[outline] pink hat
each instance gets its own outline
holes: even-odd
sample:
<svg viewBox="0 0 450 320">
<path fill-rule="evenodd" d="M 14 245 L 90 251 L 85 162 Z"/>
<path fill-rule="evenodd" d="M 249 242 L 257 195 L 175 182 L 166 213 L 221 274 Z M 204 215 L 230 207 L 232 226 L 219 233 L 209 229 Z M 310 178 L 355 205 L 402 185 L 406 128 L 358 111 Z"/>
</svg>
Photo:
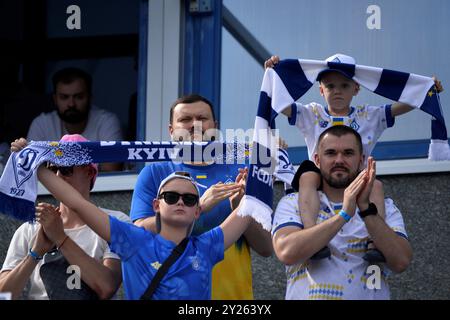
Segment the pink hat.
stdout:
<svg viewBox="0 0 450 320">
<path fill-rule="evenodd" d="M 88 140 L 81 135 L 77 134 L 66 134 L 61 138 L 60 142 L 87 142 L 90 140 Z M 95 183 L 97 175 L 98 175 L 98 165 L 94 163 L 90 163 L 89 165 L 95 170 L 95 173 L 91 181 L 91 185 L 90 189 L 92 190 L 93 187 Z"/>
</svg>

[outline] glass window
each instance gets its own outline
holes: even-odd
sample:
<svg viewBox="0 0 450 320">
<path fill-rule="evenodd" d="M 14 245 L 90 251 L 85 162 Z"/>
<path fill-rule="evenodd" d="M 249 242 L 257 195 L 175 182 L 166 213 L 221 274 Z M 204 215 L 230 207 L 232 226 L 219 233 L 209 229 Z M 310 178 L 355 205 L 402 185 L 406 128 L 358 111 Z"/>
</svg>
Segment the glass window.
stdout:
<svg viewBox="0 0 450 320">
<path fill-rule="evenodd" d="M 70 67 L 78 68 L 88 73 L 92 78 L 92 97 L 90 105 L 109 113 L 109 118 L 123 134 L 117 140 L 136 140 L 138 136 L 144 137 L 144 132 L 137 134 L 137 91 L 140 0 L 98 1 L 80 0 L 76 1 L 54 0 L 46 1 L 24 1 L 10 2 L 0 13 L 2 24 L 9 23 L 15 27 L 1 28 L 0 39 L 8 45 L 2 47 L 0 55 L 0 65 L 2 72 L 0 86 L 0 162 L 5 163 L 7 159 L 10 141 L 20 137 L 27 137 L 30 126 L 35 118 L 44 113 L 48 116 L 56 111 L 58 104 L 53 96 L 54 90 L 51 77 L 59 70 Z M 137 164 L 122 164 L 108 168 L 114 170 L 130 170 L 135 168 Z M 68 24 L 78 14 L 79 28 L 69 29 Z M 77 11 L 69 10 L 75 6 Z M 98 140 L 107 139 L 99 136 Z M 50 136 L 48 140 L 56 139 Z M 57 131 L 64 133 L 64 129 Z"/>
</svg>

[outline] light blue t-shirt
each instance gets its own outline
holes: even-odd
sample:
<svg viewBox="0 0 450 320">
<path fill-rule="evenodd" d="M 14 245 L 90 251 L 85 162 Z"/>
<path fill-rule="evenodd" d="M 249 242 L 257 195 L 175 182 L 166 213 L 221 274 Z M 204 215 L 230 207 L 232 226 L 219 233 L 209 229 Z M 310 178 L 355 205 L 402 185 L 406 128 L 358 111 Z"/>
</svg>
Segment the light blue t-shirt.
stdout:
<svg viewBox="0 0 450 320">
<path fill-rule="evenodd" d="M 224 258 L 224 239 L 222 229 L 217 227 L 199 236 L 191 236 L 184 252 L 170 268 L 158 286 L 153 295 L 152 300 L 211 300 L 211 275 L 213 266 Z M 110 216 L 110 226 L 111 234 L 110 245 L 111 251 L 119 255 L 122 260 L 122 273 L 126 299 L 136 300 L 140 298 L 147 288 L 159 268 L 171 253 L 176 244 L 171 241 L 165 239 L 158 234 L 154 234 L 134 225 L 122 222 Z"/>
</svg>

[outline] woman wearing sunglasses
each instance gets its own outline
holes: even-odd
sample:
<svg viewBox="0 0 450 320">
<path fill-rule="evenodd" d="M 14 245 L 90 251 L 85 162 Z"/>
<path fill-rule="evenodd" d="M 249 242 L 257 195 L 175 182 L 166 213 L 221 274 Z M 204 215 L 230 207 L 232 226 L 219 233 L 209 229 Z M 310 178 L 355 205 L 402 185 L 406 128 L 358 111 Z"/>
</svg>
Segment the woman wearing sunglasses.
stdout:
<svg viewBox="0 0 450 320">
<path fill-rule="evenodd" d="M 246 229 L 251 221 L 250 217 L 238 217 L 236 208 L 221 225 L 199 236 L 190 236 L 191 231 L 195 222 L 199 217 L 202 209 L 199 204 L 199 192 L 196 181 L 186 172 L 174 172 L 162 181 L 159 186 L 157 199 L 153 199 L 153 207 L 156 213 L 157 233 L 155 234 L 140 227 L 122 222 L 105 214 L 93 204 L 85 199 L 74 189 L 44 166 L 40 166 L 38 176 L 43 185 L 58 199 L 77 212 L 80 216 L 98 235 L 109 243 L 112 251 L 119 255 L 122 260 L 123 276 L 126 298 L 131 299 L 140 299 L 146 290 L 158 270 L 171 253 L 173 249 L 188 236 L 188 242 L 184 251 L 168 270 L 152 296 L 152 299 L 192 299 L 203 300 L 211 298 L 211 274 L 213 266 L 223 259 L 224 250 L 236 241 Z M 245 181 L 246 172 L 242 172 L 240 181 Z M 240 192 L 244 193 L 244 186 Z"/>
</svg>

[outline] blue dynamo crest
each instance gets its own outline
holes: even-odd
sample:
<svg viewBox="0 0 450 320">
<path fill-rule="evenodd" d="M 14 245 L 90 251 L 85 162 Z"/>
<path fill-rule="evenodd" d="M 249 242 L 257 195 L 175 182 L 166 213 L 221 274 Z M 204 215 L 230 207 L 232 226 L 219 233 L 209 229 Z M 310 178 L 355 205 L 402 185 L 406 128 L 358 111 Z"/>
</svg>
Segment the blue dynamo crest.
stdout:
<svg viewBox="0 0 450 320">
<path fill-rule="evenodd" d="M 35 167 L 41 158 L 49 153 L 51 149 L 50 147 L 41 146 L 37 147 L 32 148 L 34 149 L 26 148 L 24 149 L 12 158 L 13 165 L 14 169 L 14 174 L 16 185 L 18 188 L 29 179 L 33 175 Z"/>
</svg>

